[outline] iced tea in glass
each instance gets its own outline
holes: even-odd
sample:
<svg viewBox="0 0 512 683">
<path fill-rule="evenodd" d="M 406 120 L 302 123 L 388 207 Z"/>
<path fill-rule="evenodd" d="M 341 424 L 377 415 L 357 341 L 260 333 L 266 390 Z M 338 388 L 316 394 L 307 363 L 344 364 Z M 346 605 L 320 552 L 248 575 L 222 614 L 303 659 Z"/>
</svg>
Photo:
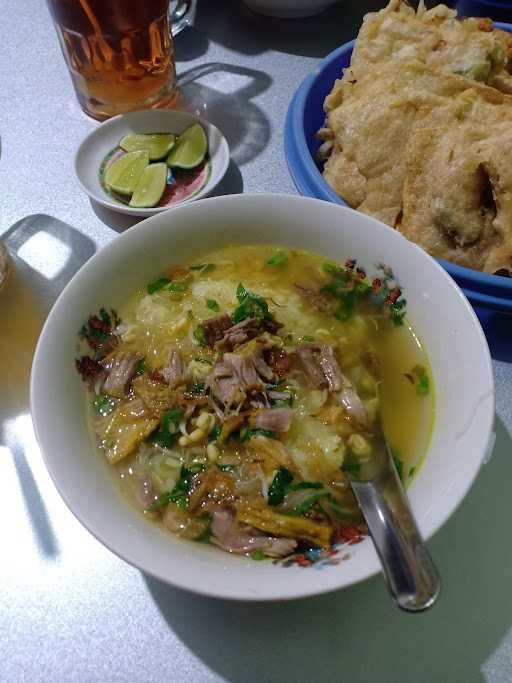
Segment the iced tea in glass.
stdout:
<svg viewBox="0 0 512 683">
<path fill-rule="evenodd" d="M 169 24 L 169 0 L 47 0 L 79 102 L 86 113 L 99 120 L 128 111 L 159 107 L 171 107 L 177 103 L 178 94 L 172 41 Z"/>
</svg>

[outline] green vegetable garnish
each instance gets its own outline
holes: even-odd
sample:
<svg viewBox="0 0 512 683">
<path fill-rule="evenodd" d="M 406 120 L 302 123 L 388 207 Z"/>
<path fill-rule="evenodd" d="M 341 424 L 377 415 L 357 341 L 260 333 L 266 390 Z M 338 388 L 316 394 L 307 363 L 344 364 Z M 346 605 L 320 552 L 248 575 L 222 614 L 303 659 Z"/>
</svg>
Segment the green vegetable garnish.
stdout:
<svg viewBox="0 0 512 683">
<path fill-rule="evenodd" d="M 98 395 L 93 401 L 93 405 L 95 409 L 100 415 L 105 416 L 111 413 L 115 406 L 115 401 L 110 397 L 106 395 Z"/>
<path fill-rule="evenodd" d="M 210 299 L 206 299 L 206 304 L 209 309 L 213 311 L 218 312 L 220 311 L 220 307 L 216 300 Z"/>
<path fill-rule="evenodd" d="M 392 458 L 396 468 L 399 477 L 402 482 L 403 480 L 403 462 L 396 452 L 395 454 L 392 450 Z"/>
<path fill-rule="evenodd" d="M 255 550 L 250 553 L 250 556 L 253 560 L 258 561 L 265 560 L 267 556 L 260 550 Z"/>
<path fill-rule="evenodd" d="M 417 467 L 413 466 L 409 469 L 409 477 L 411 477 L 411 479 L 414 475 Z"/>
<path fill-rule="evenodd" d="M 287 485 L 292 484 L 293 478 L 291 473 L 288 469 L 281 467 L 276 474 L 268 490 L 268 504 L 273 506 L 278 505 L 283 502 Z"/>
<path fill-rule="evenodd" d="M 199 345 L 200 346 L 206 346 L 206 340 L 204 327 L 202 325 L 198 325 L 194 330 L 193 332 L 193 336 L 196 341 Z"/>
<path fill-rule="evenodd" d="M 222 428 L 218 425 L 217 425 L 209 432 L 208 437 L 208 441 L 211 442 L 216 441 L 219 437 L 222 430 Z"/>
<path fill-rule="evenodd" d="M 172 448 L 175 443 L 178 436 L 176 429 L 183 415 L 183 410 L 180 408 L 175 408 L 165 413 L 162 418 L 159 429 L 150 436 L 151 441 L 162 448 Z M 173 432 L 170 431 L 170 426 L 171 422 L 175 428 Z"/>
<path fill-rule="evenodd" d="M 288 261 L 289 257 L 286 251 L 281 250 L 277 250 L 271 258 L 267 260 L 266 264 L 273 267 L 277 267 L 284 266 Z"/>
<path fill-rule="evenodd" d="M 186 509 L 188 506 L 188 497 L 192 483 L 193 477 L 200 472 L 204 471 L 206 465 L 196 464 L 188 468 L 182 466 L 180 478 L 171 492 L 165 492 L 158 496 L 157 500 L 146 509 L 151 512 L 155 511 L 164 507 L 171 503 L 175 503 L 179 508 Z"/>
<path fill-rule="evenodd" d="M 389 306 L 389 313 L 391 321 L 397 326 L 401 326 L 406 313 L 405 309 L 407 304 L 406 299 L 400 299 L 394 303 Z"/>
<path fill-rule="evenodd" d="M 163 288 L 171 282 L 170 278 L 162 277 L 151 283 L 147 285 L 147 290 L 150 295 Z"/>
<path fill-rule="evenodd" d="M 278 437 L 277 433 L 269 430 L 261 429 L 252 429 L 248 427 L 245 427 L 239 431 L 239 438 L 241 442 L 245 442 L 257 436 L 264 436 L 268 438 L 277 439 Z"/>
<path fill-rule="evenodd" d="M 427 372 L 426 368 L 421 364 L 417 364 L 412 370 L 413 375 L 417 378 L 416 388 L 419 395 L 428 395 L 430 391 L 430 381 Z"/>
<path fill-rule="evenodd" d="M 302 337 L 302 341 L 306 343 L 311 343 L 315 341 L 314 337 L 310 335 L 305 335 Z"/>
<path fill-rule="evenodd" d="M 174 281 L 169 284 L 169 285 L 167 289 L 172 292 L 177 293 L 181 293 L 185 291 L 188 287 L 188 283 L 183 281 Z"/>
<path fill-rule="evenodd" d="M 143 357 L 143 358 L 139 360 L 136 366 L 135 371 L 135 375 L 143 375 L 146 369 L 146 364 L 145 357 Z"/>
<path fill-rule="evenodd" d="M 343 508 L 337 503 L 335 499 L 331 494 L 327 494 L 325 497 L 329 504 L 331 510 L 337 518 L 342 519 L 348 521 L 354 521 L 359 519 L 360 517 L 352 512 Z"/>
<path fill-rule="evenodd" d="M 204 394 L 205 394 L 206 390 L 206 387 L 204 383 L 194 383 L 190 388 L 188 392 L 190 394 L 197 396 Z"/>
<path fill-rule="evenodd" d="M 344 462 L 341 468 L 344 471 L 354 476 L 358 476 L 360 472 L 361 468 L 361 464 L 360 463 L 352 462 Z"/>
<path fill-rule="evenodd" d="M 338 275 L 344 273 L 344 269 L 332 261 L 325 261 L 322 265 L 323 271 L 331 275 Z"/>
<path fill-rule="evenodd" d="M 298 515 L 304 515 L 323 497 L 327 495 L 324 490 L 322 492 L 314 494 L 306 499 L 299 505 L 294 508 L 293 512 Z"/>
<path fill-rule="evenodd" d="M 293 402 L 293 397 L 292 399 L 291 395 L 289 399 L 272 399 L 270 404 L 274 407 L 291 407 L 291 406 Z"/>
<path fill-rule="evenodd" d="M 265 320 L 272 320 L 273 316 L 268 309 L 268 305 L 264 298 L 253 293 L 248 290 L 240 283 L 237 288 L 236 295 L 240 305 L 234 310 L 232 317 L 235 324 L 247 318 L 254 318 L 260 321 Z"/>
<path fill-rule="evenodd" d="M 290 493 L 290 492 L 299 490 L 308 489 L 320 489 L 324 487 L 323 483 L 317 482 L 310 482 L 305 481 L 296 483 L 289 484 L 286 488 L 286 494 Z"/>
</svg>

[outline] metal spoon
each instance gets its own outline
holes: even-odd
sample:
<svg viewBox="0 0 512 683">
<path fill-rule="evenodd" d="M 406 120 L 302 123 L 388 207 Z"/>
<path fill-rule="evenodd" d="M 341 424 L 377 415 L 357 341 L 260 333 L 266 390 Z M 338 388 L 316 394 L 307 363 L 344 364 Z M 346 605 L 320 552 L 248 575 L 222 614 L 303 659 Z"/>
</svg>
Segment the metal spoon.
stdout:
<svg viewBox="0 0 512 683">
<path fill-rule="evenodd" d="M 422 611 L 434 605 L 440 591 L 440 578 L 436 568 L 418 530 L 403 487 L 399 478 L 388 447 L 382 435 L 373 442 L 374 450 L 370 464 L 361 468 L 360 474 L 350 476 L 352 488 L 362 511 L 381 562 L 390 592 L 398 606 L 405 611 L 414 612 Z"/>
</svg>

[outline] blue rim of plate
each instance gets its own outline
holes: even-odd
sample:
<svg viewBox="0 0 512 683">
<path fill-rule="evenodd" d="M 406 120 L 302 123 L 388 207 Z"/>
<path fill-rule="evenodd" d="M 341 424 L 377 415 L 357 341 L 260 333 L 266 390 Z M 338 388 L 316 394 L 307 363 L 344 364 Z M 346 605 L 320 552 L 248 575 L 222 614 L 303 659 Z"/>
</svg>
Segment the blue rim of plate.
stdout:
<svg viewBox="0 0 512 683">
<path fill-rule="evenodd" d="M 354 40 L 339 47 L 324 58 L 312 73 L 307 76 L 298 88 L 292 98 L 286 116 L 284 135 L 285 154 L 290 174 L 300 194 L 347 206 L 345 202 L 335 193 L 325 181 L 314 160 L 314 155 L 320 143 L 315 139 L 315 132 L 322 127 L 324 121 L 323 102 L 325 97 L 331 90 L 335 79 L 339 78 L 342 69 L 349 66 Z M 459 285 L 472 304 L 505 313 L 512 313 L 512 279 L 481 272 L 438 259 L 442 266 Z M 512 24 L 494 22 L 497 28 L 512 32 Z"/>
</svg>

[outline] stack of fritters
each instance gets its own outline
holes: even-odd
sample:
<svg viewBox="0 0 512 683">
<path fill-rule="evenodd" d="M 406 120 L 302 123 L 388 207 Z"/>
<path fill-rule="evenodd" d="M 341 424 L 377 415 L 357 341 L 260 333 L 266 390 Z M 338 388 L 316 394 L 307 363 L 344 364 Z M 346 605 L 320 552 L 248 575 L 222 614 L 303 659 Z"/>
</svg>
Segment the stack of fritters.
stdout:
<svg viewBox="0 0 512 683">
<path fill-rule="evenodd" d="M 512 38 L 501 31 L 493 31 L 487 20 L 457 20 L 453 11 L 441 5 L 429 11 L 420 8 L 417 13 L 399 0 L 393 0 L 383 11 L 366 17 L 356 43 L 351 64 L 325 100 L 326 125 L 318 134 L 325 141 L 321 148 L 325 156 L 324 176 L 333 189 L 352 206 L 393 226 L 434 255 L 473 268 L 490 272 L 512 268 L 512 165 L 507 162 L 512 144 L 512 96 L 505 93 L 512 83 L 508 59 Z"/>
</svg>

